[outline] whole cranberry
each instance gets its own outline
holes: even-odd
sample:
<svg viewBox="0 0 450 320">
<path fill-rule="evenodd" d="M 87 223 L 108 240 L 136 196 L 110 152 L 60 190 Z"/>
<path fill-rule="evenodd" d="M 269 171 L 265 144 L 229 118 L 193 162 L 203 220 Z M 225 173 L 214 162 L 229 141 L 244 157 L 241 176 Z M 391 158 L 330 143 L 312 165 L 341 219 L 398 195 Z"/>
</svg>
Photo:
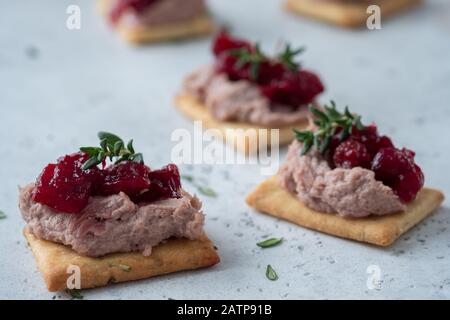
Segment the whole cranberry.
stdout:
<svg viewBox="0 0 450 320">
<path fill-rule="evenodd" d="M 289 70 L 285 70 L 282 77 L 273 79 L 270 83 L 261 87 L 262 92 L 270 101 L 298 108 L 300 106 L 311 103 L 317 95 L 323 92 L 324 88 L 319 78 L 313 73 L 306 71 L 293 72 Z"/>
<path fill-rule="evenodd" d="M 99 191 L 99 194 L 104 195 L 111 195 L 123 192 L 133 199 L 137 197 L 141 193 L 149 189 L 150 187 L 150 180 L 148 176 L 151 171 L 146 165 L 139 163 L 127 161 L 117 164 L 108 166 L 104 171 L 104 176 L 102 184 Z"/>
<path fill-rule="evenodd" d="M 383 181 L 387 181 L 391 180 L 400 174 L 406 169 L 410 168 L 410 161 L 408 157 L 398 149 L 391 147 L 380 149 L 373 159 L 372 162 L 371 168 L 375 173 L 377 179 Z"/>
<path fill-rule="evenodd" d="M 59 158 L 56 164 L 50 164 L 46 166 L 38 178 L 33 191 L 33 200 L 37 202 L 48 206 L 57 211 L 68 213 L 79 213 L 87 204 L 91 194 L 101 179 L 101 171 L 95 167 L 89 170 L 83 170 L 82 166 L 89 157 L 85 154 L 81 153 L 73 154 Z"/>
<path fill-rule="evenodd" d="M 278 79 L 282 79 L 286 70 L 284 66 L 281 63 L 269 61 L 267 61 L 262 63 L 259 67 L 258 77 L 257 82 L 260 85 L 267 85 L 274 81 L 277 81 Z"/>
<path fill-rule="evenodd" d="M 424 185 L 424 176 L 422 170 L 415 164 L 410 170 L 400 174 L 393 184 L 392 188 L 402 201 L 406 203 L 410 202 L 414 200 L 417 194 Z"/>
<path fill-rule="evenodd" d="M 143 201 L 148 202 L 172 198 L 181 198 L 181 187 L 180 176 L 178 168 L 175 164 L 169 164 L 161 169 L 152 171 L 147 175 L 151 183 L 149 188 L 147 192 L 141 194 L 137 197 L 137 201 Z"/>
<path fill-rule="evenodd" d="M 224 52 L 229 51 L 233 49 L 238 49 L 245 48 L 249 50 L 252 50 L 252 45 L 248 42 L 240 39 L 234 38 L 226 31 L 222 30 L 216 37 L 213 43 L 213 47 L 212 50 L 215 56 L 217 57 Z"/>
<path fill-rule="evenodd" d="M 406 203 L 412 201 L 423 186 L 424 182 L 424 176 L 422 170 L 414 163 L 414 152 L 407 149 L 400 150 L 392 147 L 380 149 L 372 161 L 372 169 L 375 173 L 376 179 L 381 181 L 386 185 L 392 188 L 402 201 Z"/>
<path fill-rule="evenodd" d="M 349 139 L 339 144 L 334 153 L 333 160 L 335 166 L 339 168 L 350 169 L 356 167 L 370 168 L 371 159 L 370 155 L 367 150 L 364 144 L 355 140 L 351 140 Z"/>
<path fill-rule="evenodd" d="M 358 130 L 355 126 L 352 130 L 351 138 L 361 142 L 365 145 L 372 158 L 379 150 L 383 148 L 394 147 L 394 146 L 390 138 L 386 136 L 379 136 L 378 131 L 376 125 L 372 124 L 372 125 L 367 126 L 362 130 Z"/>
<path fill-rule="evenodd" d="M 226 52 L 224 52 L 218 56 L 215 66 L 216 72 L 221 73 L 225 73 L 231 81 L 245 80 L 249 80 L 250 78 L 249 64 L 244 65 L 242 66 L 238 66 L 238 59 Z"/>
</svg>

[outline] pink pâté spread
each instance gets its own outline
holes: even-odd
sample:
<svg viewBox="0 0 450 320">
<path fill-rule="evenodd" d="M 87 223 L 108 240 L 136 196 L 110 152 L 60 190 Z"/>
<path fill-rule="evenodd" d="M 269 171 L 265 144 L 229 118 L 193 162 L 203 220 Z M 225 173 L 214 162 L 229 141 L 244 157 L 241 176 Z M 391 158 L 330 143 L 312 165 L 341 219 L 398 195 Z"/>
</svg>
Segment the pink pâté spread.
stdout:
<svg viewBox="0 0 450 320">
<path fill-rule="evenodd" d="M 405 148 L 401 149 L 396 148 L 389 137 L 379 135 L 375 125 L 365 126 L 360 122 L 360 117 L 351 113 L 347 110 L 343 113 L 338 112 L 333 103 L 332 107 L 325 106 L 323 110 L 312 108 L 315 118 L 314 129 L 295 133 L 297 139 L 290 146 L 286 162 L 279 170 L 280 185 L 297 196 L 304 203 L 309 207 L 320 212 L 336 213 L 345 217 L 365 217 L 371 215 L 385 215 L 405 210 L 407 204 L 413 201 L 424 185 L 424 177 L 421 169 L 414 161 L 414 152 Z"/>
<path fill-rule="evenodd" d="M 234 121 L 247 122 L 270 127 L 292 124 L 304 119 L 307 115 L 307 105 L 314 102 L 316 97 L 325 89 L 317 75 L 301 68 L 294 58 L 303 49 L 294 49 L 288 44 L 281 53 L 275 57 L 269 57 L 262 52 L 258 44 L 253 44 L 247 41 L 231 37 L 227 32 L 221 32 L 216 38 L 213 44 L 214 64 L 198 69 L 185 79 L 183 88 L 186 93 L 194 97 L 204 104 L 214 118 L 223 121 Z"/>
<path fill-rule="evenodd" d="M 46 166 L 35 182 L 20 189 L 19 206 L 23 217 L 27 224 L 27 230 L 38 238 L 69 245 L 80 254 L 95 257 L 115 252 L 141 252 L 145 255 L 150 255 L 152 247 L 171 237 L 182 237 L 190 239 L 199 238 L 203 233 L 204 218 L 199 200 L 185 192 L 181 187 L 179 170 L 176 165 L 170 164 L 158 170 L 151 170 L 144 162 L 142 154 L 135 152 L 132 140 L 126 144 L 116 135 L 105 132 L 99 132 L 100 147 L 82 147 L 79 152 L 59 158 L 57 162 Z M 108 158 L 112 164 L 106 165 Z"/>
</svg>

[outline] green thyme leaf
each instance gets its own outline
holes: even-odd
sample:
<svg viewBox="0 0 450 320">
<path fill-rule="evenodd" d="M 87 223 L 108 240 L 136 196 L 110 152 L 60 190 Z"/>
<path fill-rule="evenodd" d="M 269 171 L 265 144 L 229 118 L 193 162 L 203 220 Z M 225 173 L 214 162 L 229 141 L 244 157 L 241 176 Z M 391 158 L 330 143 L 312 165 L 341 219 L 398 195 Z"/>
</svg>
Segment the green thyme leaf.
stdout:
<svg viewBox="0 0 450 320">
<path fill-rule="evenodd" d="M 300 63 L 296 62 L 294 59 L 296 56 L 304 52 L 306 48 L 305 47 L 301 47 L 296 49 L 292 49 L 290 44 L 286 44 L 284 51 L 278 56 L 279 61 L 287 68 L 292 71 L 297 71 L 300 67 Z"/>
<path fill-rule="evenodd" d="M 197 186 L 198 191 L 202 194 L 206 196 L 213 197 L 217 197 L 217 193 L 215 191 L 208 187 Z"/>
<path fill-rule="evenodd" d="M 116 135 L 108 132 L 99 132 L 98 134 L 98 138 L 101 140 L 106 139 L 108 143 L 113 145 L 118 141 L 122 141 L 122 139 Z"/>
<path fill-rule="evenodd" d="M 268 248 L 276 246 L 282 243 L 282 238 L 271 238 L 264 241 L 257 243 L 257 247 L 258 246 L 262 248 Z"/>
<path fill-rule="evenodd" d="M 131 155 L 129 158 L 131 161 L 139 163 L 144 163 L 143 155 L 140 153 L 136 153 L 138 154 Z"/>
<path fill-rule="evenodd" d="M 311 104 L 310 111 L 314 117 L 314 123 L 317 127 L 315 131 L 302 131 L 294 130 L 294 135 L 295 139 L 303 144 L 301 155 L 307 154 L 313 146 L 321 153 L 324 154 L 328 149 L 334 136 L 340 131 L 339 140 L 343 141 L 347 139 L 355 128 L 358 130 L 364 130 L 365 126 L 362 124 L 360 116 L 351 113 L 347 106 L 343 113 L 339 112 L 334 101 L 330 101 L 330 105 L 325 105 L 321 110 Z"/>
<path fill-rule="evenodd" d="M 128 142 L 127 147 L 127 148 L 131 153 L 135 153 L 133 146 L 133 139 L 132 139 Z"/>
<path fill-rule="evenodd" d="M 81 147 L 80 150 L 81 151 L 85 153 L 90 156 L 97 156 L 98 152 L 99 152 L 99 148 L 95 147 Z"/>
<path fill-rule="evenodd" d="M 258 80 L 260 68 L 261 64 L 269 60 L 261 51 L 259 43 L 256 43 L 252 49 L 246 48 L 235 49 L 230 52 L 231 55 L 237 58 L 236 62 L 235 67 L 239 69 L 243 68 L 249 65 L 250 75 L 250 80 L 254 81 Z"/>
<path fill-rule="evenodd" d="M 111 161 L 115 160 L 115 164 L 125 161 L 132 161 L 143 164 L 144 161 L 142 153 L 135 153 L 133 145 L 133 140 L 129 141 L 126 147 L 123 140 L 116 135 L 108 132 L 99 132 L 98 137 L 100 140 L 100 147 L 81 147 L 80 150 L 91 157 L 83 164 L 83 170 L 88 170 L 100 164 L 108 158 Z"/>
<path fill-rule="evenodd" d="M 2 211 L 0 209 L 0 220 L 5 219 L 6 219 L 7 215 Z"/>
<path fill-rule="evenodd" d="M 115 154 L 119 154 L 121 149 L 123 149 L 123 141 L 116 141 L 115 145 L 114 143 L 113 152 Z"/>
<path fill-rule="evenodd" d="M 90 158 L 83 164 L 82 169 L 85 170 L 91 169 L 93 167 L 101 163 L 101 161 L 99 162 L 96 156 L 94 156 Z"/>
<path fill-rule="evenodd" d="M 72 299 L 76 299 L 81 300 L 85 297 L 80 293 L 82 292 L 78 289 L 67 289 L 66 292 L 71 295 Z"/>
<path fill-rule="evenodd" d="M 194 177 L 190 175 L 181 175 L 181 178 L 190 182 L 193 182 L 194 181 Z"/>
<path fill-rule="evenodd" d="M 271 265 L 267 265 L 266 273 L 266 277 L 270 280 L 272 281 L 276 281 L 278 278 L 278 276 L 274 269 L 273 269 Z"/>
</svg>

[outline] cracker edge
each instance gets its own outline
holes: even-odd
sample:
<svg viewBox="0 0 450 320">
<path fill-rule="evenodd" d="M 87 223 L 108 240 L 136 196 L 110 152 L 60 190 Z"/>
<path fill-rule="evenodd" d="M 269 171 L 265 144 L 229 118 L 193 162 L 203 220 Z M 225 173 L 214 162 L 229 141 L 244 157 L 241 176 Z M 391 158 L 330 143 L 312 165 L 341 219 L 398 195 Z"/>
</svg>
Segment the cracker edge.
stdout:
<svg viewBox="0 0 450 320">
<path fill-rule="evenodd" d="M 208 13 L 204 13 L 195 18 L 190 21 L 150 27 L 140 27 L 130 28 L 123 26 L 118 26 L 116 29 L 122 39 L 131 44 L 138 45 L 144 44 L 178 40 L 210 35 L 214 33 L 216 29 L 216 26 Z M 110 0 L 98 0 L 97 5 L 97 11 L 106 18 Z"/>
<path fill-rule="evenodd" d="M 249 123 L 235 122 L 224 122 L 216 120 L 212 117 L 205 106 L 194 97 L 184 94 L 178 94 L 174 100 L 174 104 L 177 108 L 181 112 L 190 119 L 194 121 L 202 121 L 203 126 L 208 129 L 215 129 L 219 130 L 229 144 L 235 147 L 237 150 L 246 155 L 253 154 L 259 150 L 259 141 L 258 137 L 252 137 L 248 136 L 245 140 L 241 139 L 235 134 L 226 129 L 260 130 L 258 129 L 279 129 L 279 146 L 285 145 L 291 142 L 295 138 L 292 131 L 294 128 L 300 130 L 304 129 L 308 126 L 309 122 L 307 117 L 302 121 L 295 124 L 279 128 L 271 128 L 255 125 Z M 272 145 L 269 131 L 267 140 L 264 146 L 269 147 Z"/>
<path fill-rule="evenodd" d="M 140 253 L 122 253 L 112 254 L 99 258 L 92 258 L 79 255 L 68 246 L 44 240 L 40 240 L 24 229 L 24 235 L 33 252 L 39 270 L 42 274 L 49 292 L 63 291 L 67 289 L 66 283 L 69 276 L 66 269 L 70 265 L 75 265 L 79 267 L 81 272 L 81 289 L 85 289 L 99 287 L 114 283 L 138 280 L 181 271 L 210 267 L 220 262 L 220 258 L 217 253 L 213 244 L 205 234 L 199 240 L 177 239 L 171 239 L 164 243 L 154 247 L 151 255 L 147 258 Z M 121 265 L 130 267 L 129 271 L 122 270 Z"/>
<path fill-rule="evenodd" d="M 367 11 L 367 4 L 350 4 L 328 3 L 313 3 L 309 0 L 286 0 L 283 7 L 288 11 L 299 15 L 312 17 L 325 22 L 334 24 L 343 27 L 352 28 L 356 28 L 364 26 L 368 16 Z M 424 0 L 385 0 L 380 3 L 382 17 L 389 17 L 412 9 L 420 5 Z"/>
<path fill-rule="evenodd" d="M 415 201 L 408 205 L 405 212 L 395 214 L 391 215 L 356 219 L 348 219 L 340 217 L 334 214 L 322 213 L 310 209 L 300 202 L 296 197 L 285 190 L 279 185 L 277 176 L 273 176 L 259 185 L 246 199 L 247 204 L 257 210 L 272 216 L 286 220 L 301 226 L 328 234 L 340 237 L 373 244 L 386 247 L 395 242 L 399 237 L 431 214 L 434 210 L 438 208 L 444 199 L 443 193 L 434 189 L 424 188 L 419 194 Z"/>
</svg>

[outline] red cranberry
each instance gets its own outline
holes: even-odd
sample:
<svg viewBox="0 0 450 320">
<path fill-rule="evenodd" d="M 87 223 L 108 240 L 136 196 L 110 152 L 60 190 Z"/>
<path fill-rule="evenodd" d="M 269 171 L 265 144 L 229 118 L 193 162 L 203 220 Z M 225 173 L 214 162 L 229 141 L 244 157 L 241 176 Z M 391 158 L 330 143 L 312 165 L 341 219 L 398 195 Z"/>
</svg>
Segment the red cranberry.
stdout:
<svg viewBox="0 0 450 320">
<path fill-rule="evenodd" d="M 351 138 L 361 142 L 365 145 L 372 157 L 374 157 L 377 152 L 382 148 L 394 147 L 394 146 L 390 138 L 386 136 L 379 136 L 378 131 L 376 125 L 371 124 L 373 125 L 367 126 L 362 130 L 359 130 L 355 127 L 353 128 Z"/>
<path fill-rule="evenodd" d="M 144 10 L 152 4 L 158 0 L 118 0 L 115 5 L 110 12 L 110 21 L 114 24 L 118 23 L 123 14 L 128 10 L 131 9 L 138 13 L 142 12 Z"/>
<path fill-rule="evenodd" d="M 392 147 L 388 147 L 379 150 L 379 151 L 372 160 L 372 169 L 375 173 L 376 179 L 381 181 L 386 185 L 392 188 L 402 201 L 406 203 L 412 201 L 423 186 L 424 182 L 424 177 L 420 168 L 414 162 L 414 153 L 411 151 L 406 149 L 400 150 Z"/>
<path fill-rule="evenodd" d="M 109 195 L 116 194 L 123 192 L 133 199 L 134 198 L 144 191 L 149 189 L 150 185 L 150 180 L 148 176 L 151 170 L 143 164 L 139 163 L 126 161 L 118 164 L 107 167 L 104 171 L 104 177 L 99 193 L 103 195 Z"/>
<path fill-rule="evenodd" d="M 393 189 L 402 201 L 406 203 L 410 202 L 414 200 L 417 194 L 424 185 L 424 176 L 421 170 L 417 165 L 413 165 L 413 167 L 408 171 L 400 174 L 392 186 Z"/>
<path fill-rule="evenodd" d="M 101 174 L 99 170 L 95 168 L 86 171 L 82 170 L 82 166 L 89 157 L 81 152 L 59 158 L 56 164 L 50 164 L 46 166 L 37 180 L 33 193 L 33 200 L 37 202 L 48 206 L 58 211 L 69 213 L 79 213 L 87 204 L 90 196 L 96 185 L 101 178 Z"/>
<path fill-rule="evenodd" d="M 336 149 L 334 153 L 333 160 L 335 166 L 340 168 L 349 169 L 356 167 L 361 167 L 366 168 L 370 167 L 371 158 L 364 144 L 355 140 L 346 140 L 339 145 Z"/>
<path fill-rule="evenodd" d="M 262 63 L 259 68 L 259 72 L 257 82 L 260 85 L 268 85 L 273 81 L 276 79 L 281 79 L 284 75 L 286 71 L 285 66 L 280 63 L 268 61 L 263 63 Z"/>
<path fill-rule="evenodd" d="M 250 75 L 249 68 L 248 64 L 244 66 L 240 67 L 237 65 L 238 59 L 235 57 L 225 52 L 220 55 L 217 59 L 215 67 L 217 73 L 225 73 L 231 81 L 246 80 L 250 80 Z"/>
<path fill-rule="evenodd" d="M 217 35 L 213 43 L 213 47 L 212 49 L 215 56 L 217 57 L 221 54 L 227 51 L 229 51 L 233 49 L 238 49 L 245 48 L 249 50 L 249 51 L 252 50 L 252 46 L 249 42 L 239 39 L 231 37 L 229 33 L 223 30 Z"/>
<path fill-rule="evenodd" d="M 152 171 L 148 175 L 150 182 L 150 186 L 147 192 L 141 194 L 137 197 L 137 201 L 144 201 L 148 202 L 172 198 L 181 198 L 181 185 L 179 172 L 177 166 L 173 164 L 169 164 L 161 169 Z"/>
<path fill-rule="evenodd" d="M 313 73 L 306 71 L 300 71 L 297 73 L 292 72 L 286 69 L 281 79 L 273 79 L 269 84 L 262 87 L 261 89 L 263 94 L 271 101 L 275 103 L 284 104 L 295 108 L 312 102 L 317 95 L 323 92 L 324 88 L 319 78 Z"/>
</svg>

